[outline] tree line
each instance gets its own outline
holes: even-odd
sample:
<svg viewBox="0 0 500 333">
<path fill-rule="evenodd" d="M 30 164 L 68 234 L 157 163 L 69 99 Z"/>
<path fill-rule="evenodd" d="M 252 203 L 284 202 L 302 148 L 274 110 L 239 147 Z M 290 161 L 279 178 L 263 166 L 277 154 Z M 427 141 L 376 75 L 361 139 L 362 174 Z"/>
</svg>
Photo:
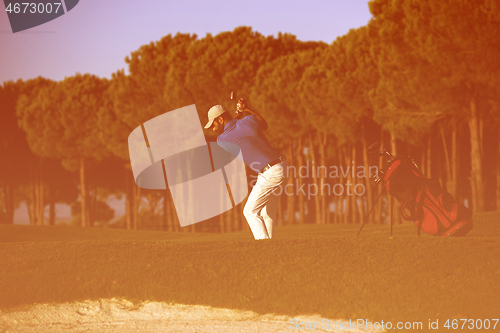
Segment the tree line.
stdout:
<svg viewBox="0 0 500 333">
<path fill-rule="evenodd" d="M 71 203 L 76 225 L 89 226 L 104 224 L 114 216 L 106 201 L 110 196 L 125 197 L 126 213 L 116 225 L 121 227 L 180 230 L 169 191 L 146 191 L 136 186 L 130 170 L 127 139 L 132 130 L 153 117 L 190 104 L 196 104 L 201 124 L 205 124 L 207 111 L 212 105 L 221 104 L 235 110 L 235 103 L 229 99 L 230 91 L 246 98 L 251 106 L 265 117 L 271 127 L 265 134 L 295 169 L 319 170 L 303 177 L 296 173 L 288 180 L 287 195 L 282 196 L 279 208 L 279 223 L 360 223 L 375 200 L 380 188 L 363 175 L 352 172 L 339 172 L 332 178 L 327 167 L 381 167 L 381 160 L 366 153 L 367 145 L 376 141 L 383 143 L 392 154 L 411 156 L 427 177 L 437 179 L 457 200 L 464 202 L 476 212 L 500 209 L 500 134 L 499 128 L 500 84 L 500 5 L 494 0 L 448 0 L 437 2 L 429 0 L 373 0 L 369 4 L 373 17 L 366 26 L 351 30 L 331 43 L 298 41 L 294 35 L 264 36 L 247 27 L 200 38 L 192 34 L 169 35 L 141 47 L 125 58 L 129 73 L 119 70 L 108 80 L 89 74 L 77 74 L 58 82 L 42 78 L 4 82 L 0 88 L 1 121 L 0 130 L 0 221 L 12 224 L 14 211 L 21 201 L 27 203 L 31 225 L 55 224 L 55 202 Z M 244 203 L 231 211 L 183 230 L 232 231 L 246 227 L 241 212 Z M 383 223 L 387 213 L 385 197 L 370 222 Z M 363 185 L 363 195 L 350 195 L 335 185 Z M 44 221 L 44 209 L 49 206 L 48 221 Z M 207 141 L 216 139 L 207 131 Z M 256 176 L 249 171 L 249 182 Z"/>
</svg>

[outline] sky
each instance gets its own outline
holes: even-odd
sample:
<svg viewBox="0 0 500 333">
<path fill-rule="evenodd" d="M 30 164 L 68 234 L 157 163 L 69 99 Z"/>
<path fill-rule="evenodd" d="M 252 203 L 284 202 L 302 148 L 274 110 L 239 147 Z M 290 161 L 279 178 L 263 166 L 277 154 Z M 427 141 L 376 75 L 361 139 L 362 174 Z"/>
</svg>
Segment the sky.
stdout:
<svg viewBox="0 0 500 333">
<path fill-rule="evenodd" d="M 184 33 L 195 33 L 200 39 L 208 33 L 215 35 L 223 31 L 230 31 L 239 26 L 251 26 L 253 30 L 265 35 L 276 35 L 280 32 L 293 34 L 301 41 L 322 41 L 330 43 L 350 30 L 367 24 L 371 17 L 368 7 L 368 0 L 258 0 L 246 1 L 234 0 L 210 1 L 188 0 L 80 0 L 75 8 L 54 20 L 22 32 L 12 33 L 5 6 L 0 3 L 0 85 L 3 81 L 22 79 L 24 80 L 41 76 L 55 80 L 61 80 L 78 72 L 110 78 L 111 74 L 121 69 L 127 70 L 124 58 L 142 46 L 158 40 L 169 34 Z"/>
</svg>

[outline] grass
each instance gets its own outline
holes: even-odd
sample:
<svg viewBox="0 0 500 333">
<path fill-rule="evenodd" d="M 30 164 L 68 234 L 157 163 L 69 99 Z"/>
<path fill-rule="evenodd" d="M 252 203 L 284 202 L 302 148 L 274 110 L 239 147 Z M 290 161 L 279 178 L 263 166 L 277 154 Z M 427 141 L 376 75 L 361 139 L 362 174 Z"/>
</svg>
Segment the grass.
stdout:
<svg viewBox="0 0 500 333">
<path fill-rule="evenodd" d="M 416 226 L 409 224 L 395 226 L 393 239 L 389 238 L 389 226 L 366 226 L 360 236 L 355 237 L 360 225 L 299 225 L 278 227 L 273 241 L 254 241 L 249 231 L 226 234 L 201 234 L 60 227 L 0 226 L 0 308 L 7 311 L 34 303 L 63 302 L 118 297 L 136 302 L 153 301 L 203 305 L 289 315 L 317 314 L 330 319 L 348 319 L 367 318 L 374 321 L 422 321 L 426 327 L 428 320 L 462 318 L 484 319 L 500 318 L 500 211 L 475 215 L 474 229 L 464 238 L 439 238 L 426 235 L 416 236 Z"/>
</svg>

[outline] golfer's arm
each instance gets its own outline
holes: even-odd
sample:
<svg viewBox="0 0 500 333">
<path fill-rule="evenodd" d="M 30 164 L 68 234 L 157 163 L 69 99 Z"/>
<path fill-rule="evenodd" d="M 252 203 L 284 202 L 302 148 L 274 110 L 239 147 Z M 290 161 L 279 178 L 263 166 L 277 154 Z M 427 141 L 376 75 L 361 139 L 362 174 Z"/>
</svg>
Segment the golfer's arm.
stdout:
<svg viewBox="0 0 500 333">
<path fill-rule="evenodd" d="M 241 111 L 237 112 L 239 111 L 235 112 L 234 117 L 233 115 L 233 119 L 241 119 L 243 116 L 243 112 Z"/>
<path fill-rule="evenodd" d="M 259 114 L 258 113 L 247 108 L 244 110 L 255 116 L 258 120 L 262 122 L 261 130 L 263 131 L 267 130 L 268 126 L 268 125 L 264 118 Z"/>
</svg>

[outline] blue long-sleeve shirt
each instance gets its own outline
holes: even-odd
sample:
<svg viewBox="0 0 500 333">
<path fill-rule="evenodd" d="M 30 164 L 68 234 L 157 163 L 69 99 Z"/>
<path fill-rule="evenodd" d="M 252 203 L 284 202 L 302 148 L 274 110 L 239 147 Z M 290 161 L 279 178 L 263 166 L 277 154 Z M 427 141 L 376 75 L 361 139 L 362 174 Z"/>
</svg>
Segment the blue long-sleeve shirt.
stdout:
<svg viewBox="0 0 500 333">
<path fill-rule="evenodd" d="M 238 155 L 239 151 L 235 151 L 234 143 L 241 149 L 241 151 L 244 163 L 252 169 L 257 172 L 270 162 L 279 158 L 280 154 L 272 147 L 260 129 L 261 121 L 253 115 L 249 115 L 242 119 L 233 119 L 227 123 L 224 128 L 224 132 L 217 137 L 217 144 L 234 156 Z"/>
</svg>

